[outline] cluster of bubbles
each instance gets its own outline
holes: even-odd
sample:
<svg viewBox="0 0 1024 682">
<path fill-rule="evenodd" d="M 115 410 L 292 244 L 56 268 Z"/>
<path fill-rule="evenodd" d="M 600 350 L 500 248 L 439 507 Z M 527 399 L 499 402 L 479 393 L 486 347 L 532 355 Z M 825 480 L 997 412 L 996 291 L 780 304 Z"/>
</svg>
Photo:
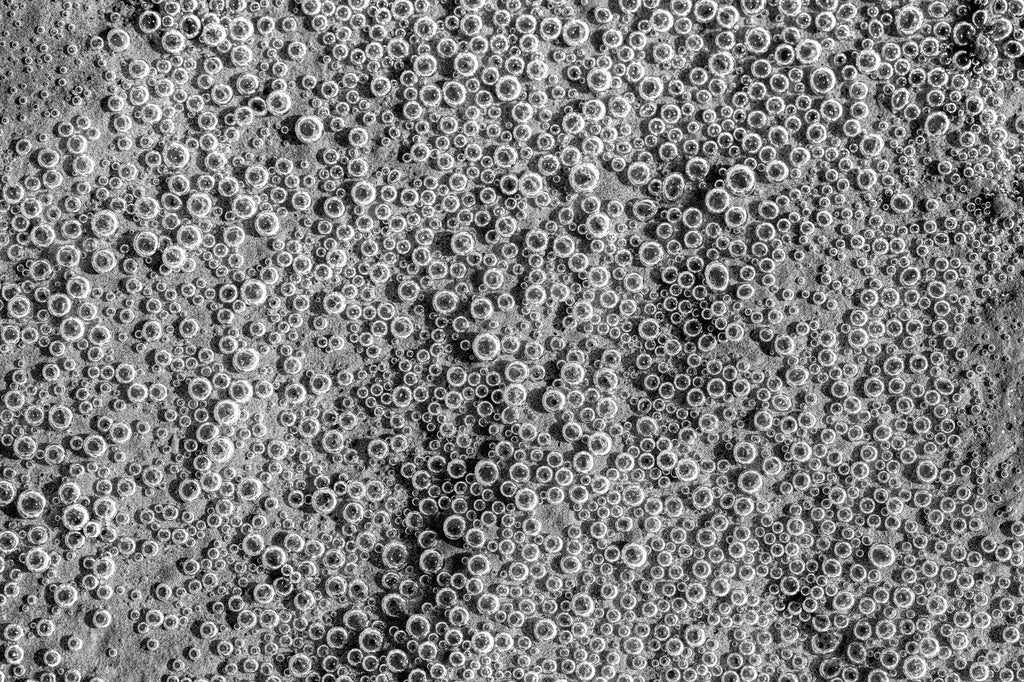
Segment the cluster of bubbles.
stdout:
<svg viewBox="0 0 1024 682">
<path fill-rule="evenodd" d="M 0 218 L 0 681 L 323 682 L 510 680 L 517 682 L 1024 681 L 1024 488 L 1018 451 L 1024 306 L 1016 296 L 1024 251 L 1022 0 L 156 0 L 100 3 L 37 1 L 2 5 Z"/>
</svg>

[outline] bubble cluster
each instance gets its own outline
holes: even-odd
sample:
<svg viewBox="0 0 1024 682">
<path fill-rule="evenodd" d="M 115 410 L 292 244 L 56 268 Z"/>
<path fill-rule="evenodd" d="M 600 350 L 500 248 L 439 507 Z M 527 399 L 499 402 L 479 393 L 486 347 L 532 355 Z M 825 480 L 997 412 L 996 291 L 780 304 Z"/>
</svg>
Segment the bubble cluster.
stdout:
<svg viewBox="0 0 1024 682">
<path fill-rule="evenodd" d="M 803 682 L 1024 681 L 1024 489 L 1019 420 L 1024 392 L 1024 226 L 1024 1 L 1014 0 L 281 0 L 35 1 L 0 6 L 0 339 L 0 682 L 227 681 Z"/>
</svg>

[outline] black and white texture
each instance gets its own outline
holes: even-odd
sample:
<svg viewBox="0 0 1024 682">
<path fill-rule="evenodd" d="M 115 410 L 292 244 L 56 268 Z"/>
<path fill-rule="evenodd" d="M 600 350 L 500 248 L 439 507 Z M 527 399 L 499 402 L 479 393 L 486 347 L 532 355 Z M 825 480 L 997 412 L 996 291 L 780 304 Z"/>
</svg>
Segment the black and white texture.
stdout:
<svg viewBox="0 0 1024 682">
<path fill-rule="evenodd" d="M 1024 382 L 1024 151 L 1024 2 L 1017 0 L 37 0 L 0 1 L 0 682 L 424 682 L 509 680 L 516 682 L 1007 682 L 1024 680 L 1024 492 L 1020 454 Z"/>
</svg>

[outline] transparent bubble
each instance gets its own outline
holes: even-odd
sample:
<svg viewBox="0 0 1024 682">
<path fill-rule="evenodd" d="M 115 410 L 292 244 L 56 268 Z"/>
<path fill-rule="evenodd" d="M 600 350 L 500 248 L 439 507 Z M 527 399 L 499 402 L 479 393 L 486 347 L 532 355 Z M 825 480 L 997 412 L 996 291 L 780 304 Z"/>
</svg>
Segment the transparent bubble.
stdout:
<svg viewBox="0 0 1024 682">
<path fill-rule="evenodd" d="M 319 117 L 307 115 L 299 118 L 295 124 L 295 134 L 299 141 L 305 144 L 312 144 L 320 140 L 324 133 L 324 127 L 323 123 Z"/>
</svg>

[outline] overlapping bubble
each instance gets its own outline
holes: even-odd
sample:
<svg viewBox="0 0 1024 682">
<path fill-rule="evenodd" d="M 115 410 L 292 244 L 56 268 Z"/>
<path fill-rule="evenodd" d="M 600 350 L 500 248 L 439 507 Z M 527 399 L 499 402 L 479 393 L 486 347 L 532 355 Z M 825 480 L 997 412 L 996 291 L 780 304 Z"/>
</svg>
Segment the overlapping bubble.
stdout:
<svg viewBox="0 0 1024 682">
<path fill-rule="evenodd" d="M 0 681 L 325 682 L 480 680 L 615 682 L 997 681 L 1023 680 L 1024 486 L 1019 482 L 1024 310 L 1021 300 L 1024 1 L 755 0 L 142 0 L 130 3 L 41 0 L 0 6 L 1 173 L 0 189 Z"/>
</svg>

